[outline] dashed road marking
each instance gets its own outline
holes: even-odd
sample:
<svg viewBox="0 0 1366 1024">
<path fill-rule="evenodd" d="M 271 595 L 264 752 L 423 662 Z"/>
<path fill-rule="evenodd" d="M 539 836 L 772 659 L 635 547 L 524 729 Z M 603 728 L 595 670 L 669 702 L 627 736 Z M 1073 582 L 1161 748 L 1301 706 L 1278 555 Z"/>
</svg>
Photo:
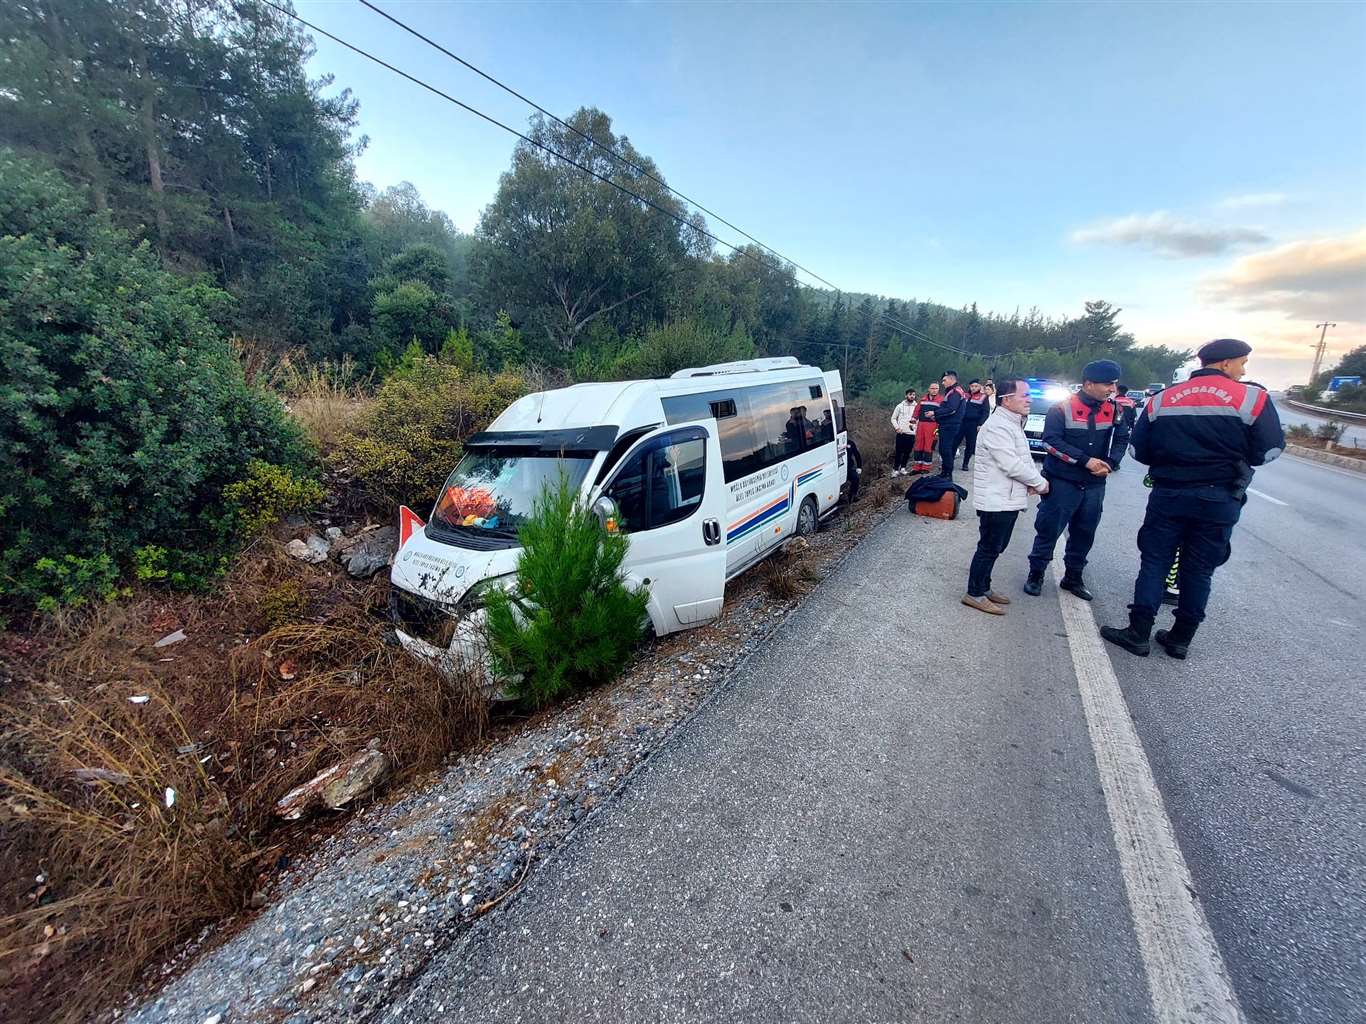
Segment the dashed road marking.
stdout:
<svg viewBox="0 0 1366 1024">
<path fill-rule="evenodd" d="M 1245 1024 L 1242 1011 L 1164 807 L 1163 802 L 1088 603 L 1058 589 L 1061 610 L 1144 968 L 1156 1021 L 1160 1024 Z M 1054 563 L 1055 583 L 1061 574 Z"/>
<path fill-rule="evenodd" d="M 1275 504 L 1279 506 L 1289 506 L 1288 502 L 1281 500 L 1252 487 L 1247 487 L 1248 492 Z"/>
</svg>

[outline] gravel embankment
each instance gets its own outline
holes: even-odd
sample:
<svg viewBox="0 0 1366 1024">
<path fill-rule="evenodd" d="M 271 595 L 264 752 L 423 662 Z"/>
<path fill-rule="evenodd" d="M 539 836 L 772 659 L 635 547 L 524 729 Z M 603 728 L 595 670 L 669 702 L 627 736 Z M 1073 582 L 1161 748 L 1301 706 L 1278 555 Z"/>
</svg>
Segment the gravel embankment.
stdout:
<svg viewBox="0 0 1366 1024">
<path fill-rule="evenodd" d="M 162 969 L 163 977 L 174 977 L 155 998 L 118 1015 L 141 1024 L 258 1021 L 293 1023 L 366 1019 L 391 1001 L 424 967 L 509 894 L 598 806 L 618 792 L 633 769 L 649 756 L 804 599 L 773 600 L 757 568 L 730 585 L 723 617 L 712 625 L 654 642 L 620 679 L 570 704 L 543 714 L 481 750 L 455 759 L 432 778 L 355 813 L 352 819 L 307 853 L 277 881 L 266 909 L 216 944 L 212 934 Z M 820 577 L 895 505 L 884 487 L 829 523 L 799 558 Z"/>
</svg>

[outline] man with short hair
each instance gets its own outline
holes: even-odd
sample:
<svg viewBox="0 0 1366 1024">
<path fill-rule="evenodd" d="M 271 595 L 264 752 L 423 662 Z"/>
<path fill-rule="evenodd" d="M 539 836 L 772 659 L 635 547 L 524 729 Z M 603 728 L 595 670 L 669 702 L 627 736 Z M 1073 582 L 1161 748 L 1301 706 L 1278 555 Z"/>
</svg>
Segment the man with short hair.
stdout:
<svg viewBox="0 0 1366 1024">
<path fill-rule="evenodd" d="M 1127 628 L 1102 627 L 1104 639 L 1140 657 L 1150 653 L 1149 635 L 1162 602 L 1167 575 L 1179 552 L 1179 594 L 1171 630 L 1157 630 L 1156 639 L 1170 657 L 1184 659 L 1198 627 L 1204 618 L 1214 570 L 1230 558 L 1232 531 L 1240 516 L 1254 468 L 1276 459 L 1284 450 L 1285 440 L 1276 409 L 1262 387 L 1241 381 L 1252 346 L 1238 339 L 1218 339 L 1203 346 L 1197 353 L 1202 367 L 1185 380 L 1154 395 L 1139 415 L 1133 433 L 1133 456 L 1148 466 L 1153 485 L 1137 543 L 1142 557 Z"/>
<path fill-rule="evenodd" d="M 940 476 L 952 480 L 956 450 L 966 410 L 966 394 L 958 384 L 958 376 L 955 370 L 946 370 L 941 379 L 941 400 L 935 416 L 939 431 L 939 449 L 941 460 Z"/>
<path fill-rule="evenodd" d="M 1121 370 L 1113 360 L 1096 360 L 1084 366 L 1081 390 L 1048 409 L 1042 436 L 1046 452 L 1042 474 L 1049 480 L 1050 490 L 1039 506 L 1035 522 L 1036 536 L 1029 558 L 1029 573 L 1023 590 L 1032 597 L 1041 594 L 1045 570 L 1053 558 L 1055 545 L 1065 528 L 1068 534 L 1064 554 L 1065 571 L 1060 587 L 1089 602 L 1093 596 L 1084 583 L 1083 572 L 1102 515 L 1106 477 L 1120 467 L 1130 432 L 1118 407 L 1112 399 Z"/>
<path fill-rule="evenodd" d="M 967 589 L 961 603 L 992 615 L 1002 615 L 1010 600 L 992 589 L 991 575 L 995 562 L 1008 544 L 1020 511 L 1026 508 L 1029 494 L 1047 493 L 1049 485 L 1035 466 L 1023 428 L 1030 404 L 1027 381 L 1007 378 L 1002 383 L 997 405 L 980 432 L 980 454 L 974 471 L 972 497 L 979 520 L 979 541 L 970 566 Z"/>
<path fill-rule="evenodd" d="M 915 410 L 917 403 L 916 391 L 912 388 L 906 388 L 904 401 L 896 405 L 891 416 L 891 421 L 895 434 L 895 444 L 892 476 L 897 477 L 906 473 L 906 466 L 914 447 L 916 428 Z"/>
<path fill-rule="evenodd" d="M 962 470 L 967 471 L 970 467 L 971 460 L 976 450 L 976 442 L 979 430 L 986 421 L 991 411 L 987 393 L 979 380 L 973 379 L 969 384 L 963 420 L 963 427 L 960 439 L 964 449 Z"/>
</svg>

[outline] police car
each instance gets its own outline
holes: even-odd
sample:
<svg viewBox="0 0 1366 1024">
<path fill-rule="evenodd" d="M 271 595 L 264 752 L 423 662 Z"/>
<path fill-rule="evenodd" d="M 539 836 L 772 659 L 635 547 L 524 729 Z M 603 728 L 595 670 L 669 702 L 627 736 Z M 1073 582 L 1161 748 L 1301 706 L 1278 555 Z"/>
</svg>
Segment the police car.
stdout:
<svg viewBox="0 0 1366 1024">
<path fill-rule="evenodd" d="M 1027 378 L 1030 400 L 1030 410 L 1025 426 L 1025 432 L 1032 455 L 1036 458 L 1045 458 L 1046 450 L 1042 437 L 1047 412 L 1054 405 L 1071 397 L 1072 389 L 1060 382 L 1039 378 Z"/>
</svg>

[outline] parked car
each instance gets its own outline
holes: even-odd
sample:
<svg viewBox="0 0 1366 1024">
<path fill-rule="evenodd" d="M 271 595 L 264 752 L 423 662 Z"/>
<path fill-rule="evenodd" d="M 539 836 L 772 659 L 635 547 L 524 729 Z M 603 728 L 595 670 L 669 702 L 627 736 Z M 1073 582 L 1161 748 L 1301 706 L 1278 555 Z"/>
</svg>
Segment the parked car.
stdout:
<svg viewBox="0 0 1366 1024">
<path fill-rule="evenodd" d="M 1025 427 L 1025 432 L 1032 455 L 1037 458 L 1045 458 L 1046 450 L 1042 437 L 1046 413 L 1054 405 L 1071 397 L 1073 392 L 1069 386 L 1056 381 L 1038 378 L 1027 378 L 1030 398 L 1030 408 Z"/>
<path fill-rule="evenodd" d="M 399 642 L 419 656 L 437 657 L 464 644 L 478 647 L 487 588 L 511 585 L 520 553 L 517 532 L 545 487 L 563 475 L 608 528 L 628 533 L 631 543 L 623 569 L 630 584 L 649 590 L 648 614 L 655 633 L 661 635 L 703 624 L 720 614 L 727 581 L 773 552 L 788 536 L 810 534 L 836 508 L 847 479 L 847 444 L 841 376 L 783 357 L 741 361 L 680 371 L 669 379 L 585 384 L 528 395 L 513 403 L 483 432 L 470 437 L 426 522 L 406 508 L 400 509 L 400 544 L 391 571 L 391 609 Z"/>
<path fill-rule="evenodd" d="M 1150 397 L 1155 395 L 1162 391 L 1167 386 L 1160 382 L 1150 382 L 1145 389 L 1145 394 Z"/>
</svg>

